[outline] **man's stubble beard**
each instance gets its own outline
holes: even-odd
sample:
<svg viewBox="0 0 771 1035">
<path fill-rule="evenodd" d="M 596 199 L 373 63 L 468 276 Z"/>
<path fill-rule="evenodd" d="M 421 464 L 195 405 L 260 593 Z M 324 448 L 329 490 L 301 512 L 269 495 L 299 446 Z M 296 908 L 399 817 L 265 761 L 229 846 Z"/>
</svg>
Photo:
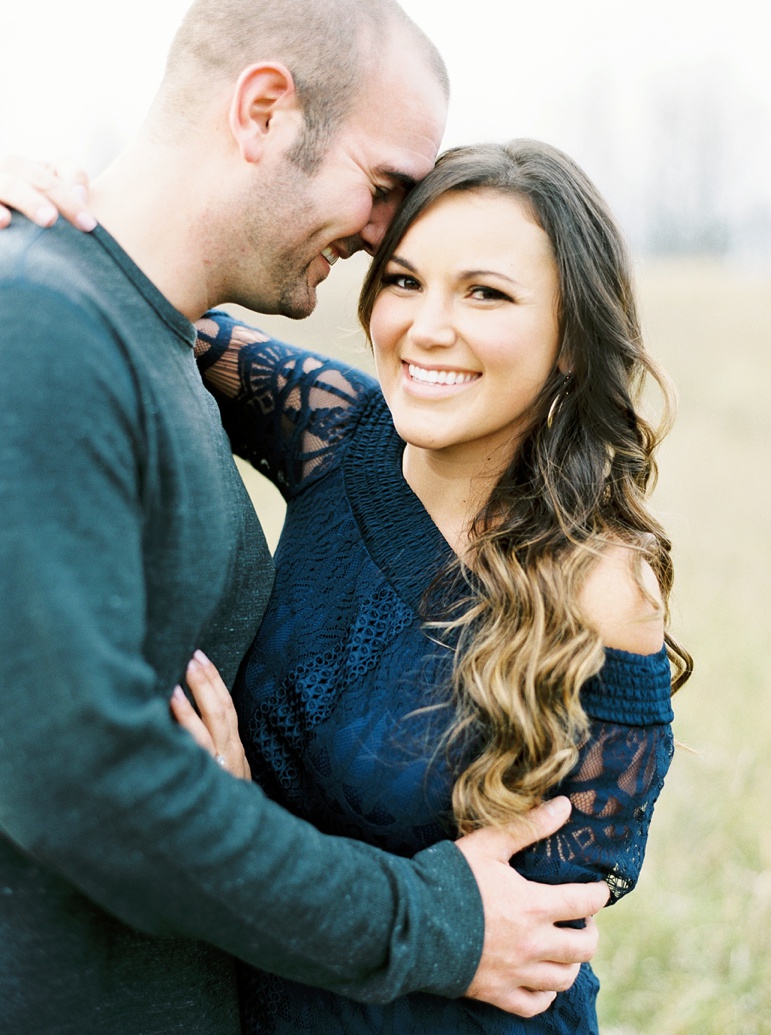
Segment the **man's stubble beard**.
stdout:
<svg viewBox="0 0 771 1035">
<path fill-rule="evenodd" d="M 316 285 L 311 284 L 309 278 L 310 268 L 324 244 L 319 245 L 317 252 L 313 243 L 301 235 L 322 222 L 312 202 L 312 180 L 287 161 L 284 166 L 287 179 L 278 179 L 265 191 L 258 208 L 254 209 L 255 199 L 251 200 L 252 210 L 256 212 L 248 236 L 249 246 L 259 257 L 261 283 L 255 283 L 250 293 L 256 302 L 250 307 L 259 312 L 280 314 L 291 319 L 304 319 L 312 313 L 316 305 Z M 300 239 L 296 245 L 286 243 L 294 228 Z"/>
</svg>

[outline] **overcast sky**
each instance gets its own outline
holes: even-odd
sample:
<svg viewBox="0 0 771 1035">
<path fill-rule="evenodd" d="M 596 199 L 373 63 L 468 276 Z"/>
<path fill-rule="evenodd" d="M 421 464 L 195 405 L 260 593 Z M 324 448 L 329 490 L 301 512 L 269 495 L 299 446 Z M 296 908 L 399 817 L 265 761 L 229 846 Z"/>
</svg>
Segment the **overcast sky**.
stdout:
<svg viewBox="0 0 771 1035">
<path fill-rule="evenodd" d="M 672 135 L 696 134 L 704 154 L 711 155 L 711 134 L 723 141 L 714 160 L 720 162 L 725 206 L 771 204 L 771 65 L 763 4 L 755 0 L 644 0 L 477 0 L 462 7 L 443 0 L 402 0 L 405 9 L 439 45 L 449 67 L 454 92 L 445 144 L 527 135 L 547 139 L 573 154 L 634 223 L 636 198 L 672 150 Z M 167 48 L 188 0 L 136 0 L 118 5 L 105 0 L 4 0 L 0 31 L 0 151 L 46 156 L 74 155 L 95 173 L 136 130 L 160 80 Z"/>
</svg>

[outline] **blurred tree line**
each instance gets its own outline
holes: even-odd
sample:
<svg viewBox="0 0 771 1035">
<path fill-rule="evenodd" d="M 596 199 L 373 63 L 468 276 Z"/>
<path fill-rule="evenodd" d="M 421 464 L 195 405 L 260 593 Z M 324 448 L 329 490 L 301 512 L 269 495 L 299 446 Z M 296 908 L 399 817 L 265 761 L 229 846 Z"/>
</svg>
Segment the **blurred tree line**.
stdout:
<svg viewBox="0 0 771 1035">
<path fill-rule="evenodd" d="M 712 66 L 664 68 L 643 82 L 624 83 L 593 69 L 562 112 L 566 127 L 564 148 L 577 157 L 610 200 L 636 251 L 649 256 L 696 255 L 735 259 L 752 264 L 771 266 L 771 98 L 751 89 L 726 67 L 717 62 Z"/>
</svg>

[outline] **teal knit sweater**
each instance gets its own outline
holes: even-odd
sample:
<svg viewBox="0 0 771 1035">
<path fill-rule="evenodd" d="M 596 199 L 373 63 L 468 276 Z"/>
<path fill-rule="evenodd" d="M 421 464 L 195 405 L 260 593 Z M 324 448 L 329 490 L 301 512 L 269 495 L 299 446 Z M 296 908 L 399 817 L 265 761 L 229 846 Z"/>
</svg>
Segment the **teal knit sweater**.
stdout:
<svg viewBox="0 0 771 1035">
<path fill-rule="evenodd" d="M 458 996 L 470 982 L 481 950 L 482 914 L 475 883 L 459 852 L 447 841 L 406 861 L 360 843 L 324 835 L 267 799 L 257 787 L 230 778 L 170 720 L 167 699 L 194 648 L 202 647 L 230 680 L 260 620 L 273 579 L 270 559 L 210 397 L 202 388 L 193 357 L 194 328 L 162 297 L 104 230 L 82 236 L 63 223 L 44 233 L 18 217 L 0 241 L 0 318 L 3 370 L 0 386 L 0 673 L 0 1030 L 9 1035 L 227 1033 L 239 1030 L 230 953 L 265 969 L 374 1002 L 417 989 Z"/>
</svg>

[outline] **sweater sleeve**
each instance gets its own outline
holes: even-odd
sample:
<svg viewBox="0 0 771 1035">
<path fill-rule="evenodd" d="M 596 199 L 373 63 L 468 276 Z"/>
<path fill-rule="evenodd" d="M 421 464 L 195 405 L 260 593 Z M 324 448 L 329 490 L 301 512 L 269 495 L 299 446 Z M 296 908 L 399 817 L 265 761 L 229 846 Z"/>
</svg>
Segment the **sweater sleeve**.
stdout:
<svg viewBox="0 0 771 1035">
<path fill-rule="evenodd" d="M 582 690 L 582 703 L 590 719 L 590 730 L 577 764 L 567 779 L 554 792 L 569 796 L 573 809 L 569 822 L 552 837 L 525 850 L 512 860 L 517 869 L 530 879 L 551 883 L 578 882 L 605 879 L 611 890 L 611 904 L 634 888 L 641 871 L 653 809 L 664 783 L 673 752 L 670 667 L 664 647 L 657 655 L 643 656 L 607 648 L 604 668 Z"/>
<path fill-rule="evenodd" d="M 379 389 L 375 380 L 355 367 L 277 340 L 221 311 L 212 310 L 198 324 L 197 360 L 206 384 L 219 406 L 224 427 L 236 454 L 245 459 L 274 483 L 288 500 L 326 471 L 355 428 L 364 403 Z"/>
<path fill-rule="evenodd" d="M 347 839 L 327 837 L 268 800 L 257 787 L 230 778 L 169 719 L 167 687 L 161 685 L 142 648 L 147 636 L 143 551 L 141 407 L 131 369 L 101 318 L 64 298 L 42 297 L 40 290 L 0 289 L 4 369 L 0 384 L 0 567 L 4 587 L 0 628 L 0 828 L 16 846 L 124 922 L 152 934 L 205 940 L 264 969 L 365 1000 L 384 1001 L 418 988 L 454 997 L 471 982 L 482 949 L 483 919 L 477 886 L 460 852 L 447 842 L 404 861 Z"/>
</svg>

